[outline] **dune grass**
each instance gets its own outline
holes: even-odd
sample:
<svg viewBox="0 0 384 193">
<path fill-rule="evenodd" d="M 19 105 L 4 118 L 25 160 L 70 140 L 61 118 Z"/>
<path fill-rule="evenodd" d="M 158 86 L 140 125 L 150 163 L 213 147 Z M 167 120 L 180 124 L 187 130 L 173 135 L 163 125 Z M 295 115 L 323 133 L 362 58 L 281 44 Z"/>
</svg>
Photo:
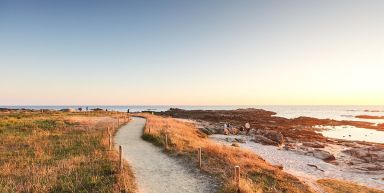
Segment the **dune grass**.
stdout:
<svg viewBox="0 0 384 193">
<path fill-rule="evenodd" d="M 146 114 L 141 115 L 147 118 L 147 122 L 143 138 L 159 146 L 164 146 L 165 138 L 165 134 L 167 134 L 169 147 L 168 153 L 186 158 L 192 163 L 197 166 L 197 148 L 202 147 L 202 170 L 217 177 L 223 183 L 220 192 L 230 193 L 238 191 L 234 180 L 234 166 L 241 166 L 241 173 L 240 188 L 241 192 L 287 192 L 298 193 L 313 192 L 309 187 L 301 182 L 295 177 L 284 172 L 278 167 L 270 165 L 257 155 L 244 149 L 216 144 L 215 142 L 208 140 L 206 135 L 202 133 L 191 123 L 182 122 L 171 118 L 164 118 L 157 116 Z"/>
<path fill-rule="evenodd" d="M 134 192 L 136 187 L 133 175 L 129 167 L 119 174 L 118 169 L 118 156 L 116 151 L 108 151 L 108 136 L 106 132 L 106 127 L 117 123 L 114 114 L 101 112 L 95 113 L 87 113 L 39 112 L 13 111 L 6 113 L 0 113 L 0 192 Z"/>
<path fill-rule="evenodd" d="M 367 187 L 354 184 L 354 183 L 343 181 L 332 179 L 322 179 L 317 181 L 324 189 L 326 192 L 331 193 L 384 193 L 384 191 L 377 190 L 373 189 Z"/>
</svg>

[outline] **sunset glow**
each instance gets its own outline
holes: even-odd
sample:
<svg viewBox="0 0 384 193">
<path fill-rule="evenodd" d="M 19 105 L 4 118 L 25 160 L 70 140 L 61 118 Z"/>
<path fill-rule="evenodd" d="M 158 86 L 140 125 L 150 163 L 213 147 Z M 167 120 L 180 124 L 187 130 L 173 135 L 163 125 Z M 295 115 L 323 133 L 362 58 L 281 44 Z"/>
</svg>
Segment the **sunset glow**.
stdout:
<svg viewBox="0 0 384 193">
<path fill-rule="evenodd" d="M 10 2 L 0 1 L 0 91 L 0 105 L 44 105 L 108 104 L 113 105 L 136 104 L 179 104 L 188 105 L 259 104 L 300 105 L 304 104 L 321 105 L 335 104 L 366 105 L 384 104 L 384 38 L 383 11 L 384 5 L 383 1 L 351 1 L 347 3 L 331 1 L 283 1 L 279 2 L 261 1 L 221 1 L 220 5 L 212 1 L 176 1 L 152 2 L 152 6 L 139 2 L 118 2 L 106 5 L 101 1 L 77 2 L 73 1 L 51 2 Z"/>
</svg>

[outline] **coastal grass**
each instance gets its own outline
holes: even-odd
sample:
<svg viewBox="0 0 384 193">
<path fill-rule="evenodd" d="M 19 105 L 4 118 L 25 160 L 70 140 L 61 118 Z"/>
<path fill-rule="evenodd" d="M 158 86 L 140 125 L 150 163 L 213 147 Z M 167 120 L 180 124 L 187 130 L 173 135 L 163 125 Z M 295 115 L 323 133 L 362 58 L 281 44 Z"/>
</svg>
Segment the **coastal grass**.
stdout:
<svg viewBox="0 0 384 193">
<path fill-rule="evenodd" d="M 108 151 L 108 136 L 106 132 L 106 128 L 116 122 L 116 118 L 118 114 L 102 112 L 82 113 L 67 113 L 55 111 L 49 112 L 16 111 L 0 112 L 0 192 L 134 192 L 136 187 L 133 174 L 127 164 L 126 169 L 119 173 L 118 170 L 118 155 L 116 151 Z"/>
<path fill-rule="evenodd" d="M 279 167 L 271 165 L 261 158 L 252 152 L 236 147 L 221 145 L 209 140 L 206 135 L 199 131 L 194 124 L 180 121 L 170 118 L 165 118 L 158 116 L 147 114 L 140 114 L 147 119 L 147 121 L 144 133 L 142 138 L 160 146 L 165 146 L 165 135 L 168 135 L 168 148 L 167 153 L 177 156 L 181 156 L 197 167 L 198 162 L 197 153 L 197 148 L 202 148 L 202 171 L 215 176 L 222 182 L 222 186 L 219 192 L 226 193 L 233 193 L 238 191 L 234 178 L 234 166 L 240 166 L 241 170 L 240 187 L 240 192 L 286 192 L 297 193 L 314 192 L 308 186 L 304 184 L 295 177 L 282 171 Z"/>
<path fill-rule="evenodd" d="M 317 181 L 323 188 L 327 193 L 384 193 L 384 191 L 373 189 L 363 186 L 358 185 L 353 183 L 339 180 L 331 179 L 322 179 Z"/>
</svg>

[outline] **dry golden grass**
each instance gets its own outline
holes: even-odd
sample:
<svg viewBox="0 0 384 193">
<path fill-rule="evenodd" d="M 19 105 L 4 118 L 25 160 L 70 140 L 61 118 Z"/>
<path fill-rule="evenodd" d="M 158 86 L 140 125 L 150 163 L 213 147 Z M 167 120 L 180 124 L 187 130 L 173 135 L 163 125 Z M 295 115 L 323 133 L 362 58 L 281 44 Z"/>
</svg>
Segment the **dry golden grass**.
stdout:
<svg viewBox="0 0 384 193">
<path fill-rule="evenodd" d="M 221 145 L 215 143 L 207 139 L 207 136 L 199 131 L 192 123 L 181 122 L 171 118 L 164 118 L 157 116 L 146 114 L 140 114 L 147 118 L 147 122 L 143 138 L 152 142 L 157 145 L 162 146 L 164 145 L 165 134 L 168 134 L 169 149 L 168 153 L 185 156 L 184 157 L 197 164 L 197 148 L 202 147 L 202 160 L 203 158 L 202 170 L 217 177 L 224 182 L 221 192 L 237 192 L 237 188 L 234 180 L 234 166 L 241 166 L 241 177 L 240 188 L 241 192 L 289 192 L 298 193 L 313 192 L 309 187 L 301 182 L 295 177 L 284 172 L 280 169 L 265 162 L 262 158 L 251 152 L 239 148 Z"/>
<path fill-rule="evenodd" d="M 331 193 L 384 193 L 384 191 L 377 190 L 373 189 L 367 187 L 354 184 L 354 183 L 343 181 L 332 179 L 322 179 L 317 181 L 323 188 L 326 192 Z"/>
<path fill-rule="evenodd" d="M 106 127 L 116 122 L 116 114 L 104 113 L 72 113 L 50 112 L 41 113 L 37 112 L 23 112 L 0 113 L 0 192 L 134 192 L 136 187 L 132 173 L 129 167 L 121 173 L 117 173 L 118 157 L 116 151 L 108 151 L 108 137 L 106 134 Z"/>
</svg>

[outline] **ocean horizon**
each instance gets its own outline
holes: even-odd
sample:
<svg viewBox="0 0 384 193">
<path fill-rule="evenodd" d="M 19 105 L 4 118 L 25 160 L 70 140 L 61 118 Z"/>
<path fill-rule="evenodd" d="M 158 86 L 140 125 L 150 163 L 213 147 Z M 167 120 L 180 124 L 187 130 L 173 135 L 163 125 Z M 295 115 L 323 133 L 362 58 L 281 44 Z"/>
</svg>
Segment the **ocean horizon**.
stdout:
<svg viewBox="0 0 384 193">
<path fill-rule="evenodd" d="M 384 105 L 29 105 L 31 106 L 23 105 L 15 105 L 9 106 L 3 105 L 5 106 L 0 106 L 0 108 L 21 109 L 46 109 L 57 110 L 71 108 L 76 109 L 80 108 L 85 109 L 93 109 L 98 108 L 111 111 L 127 112 L 128 108 L 130 112 L 154 111 L 155 112 L 166 111 L 172 108 L 178 108 L 188 110 L 231 110 L 243 108 L 256 108 L 276 112 L 276 116 L 288 118 L 294 118 L 302 116 L 326 119 L 344 120 L 361 121 L 363 120 L 368 122 L 379 123 L 383 123 L 384 120 L 361 119 L 354 117 L 358 115 L 363 115 L 384 116 Z"/>
</svg>

